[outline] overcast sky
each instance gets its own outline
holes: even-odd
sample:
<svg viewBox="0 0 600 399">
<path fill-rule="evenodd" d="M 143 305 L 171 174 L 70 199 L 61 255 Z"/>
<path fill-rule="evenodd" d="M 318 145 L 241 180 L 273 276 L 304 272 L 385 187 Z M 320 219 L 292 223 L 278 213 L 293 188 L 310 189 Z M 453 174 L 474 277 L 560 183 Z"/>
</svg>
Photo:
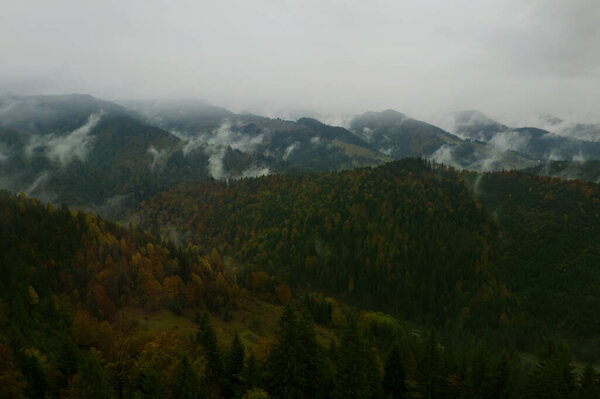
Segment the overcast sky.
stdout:
<svg viewBox="0 0 600 399">
<path fill-rule="evenodd" d="M 285 109 L 306 109 L 328 114 L 352 113 L 390 108 L 443 124 L 443 115 L 462 109 L 478 109 L 504 121 L 523 119 L 544 113 L 600 123 L 600 0 L 499 0 L 343 1 L 227 0 L 213 1 L 103 0 L 99 1 L 65 0 L 0 0 L 0 93 L 31 94 L 87 93 L 108 99 L 129 98 L 196 98 L 237 110 L 250 110 L 266 114 Z"/>
</svg>

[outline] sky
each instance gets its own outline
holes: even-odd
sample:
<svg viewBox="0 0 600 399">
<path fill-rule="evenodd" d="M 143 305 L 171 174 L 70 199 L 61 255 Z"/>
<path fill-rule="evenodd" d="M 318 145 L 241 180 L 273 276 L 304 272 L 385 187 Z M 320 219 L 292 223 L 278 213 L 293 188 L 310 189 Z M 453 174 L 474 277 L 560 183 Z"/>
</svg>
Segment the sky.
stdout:
<svg viewBox="0 0 600 399">
<path fill-rule="evenodd" d="M 223 0 L 215 1 L 105 0 L 99 1 L 63 0 L 0 0 L 0 93 L 23 94 L 53 94 L 84 93 L 107 99 L 199 99 L 237 111 L 250 111 L 269 116 L 308 111 L 337 116 L 391 108 L 446 127 L 452 111 L 475 108 L 505 123 L 521 124 L 542 113 L 585 122 L 600 122 L 600 3 L 596 0 L 428 0 L 414 1 L 384 0 L 357 1 Z"/>
</svg>

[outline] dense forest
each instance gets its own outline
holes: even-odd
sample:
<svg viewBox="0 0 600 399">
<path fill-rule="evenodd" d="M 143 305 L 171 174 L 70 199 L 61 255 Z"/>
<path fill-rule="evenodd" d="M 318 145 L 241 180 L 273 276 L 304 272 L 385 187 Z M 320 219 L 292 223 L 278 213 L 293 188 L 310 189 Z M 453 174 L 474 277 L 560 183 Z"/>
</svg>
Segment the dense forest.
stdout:
<svg viewBox="0 0 600 399">
<path fill-rule="evenodd" d="M 278 176 L 244 180 L 230 184 L 219 182 L 197 186 L 185 186 L 163 193 L 140 205 L 141 212 L 137 216 L 152 230 L 176 228 L 188 237 L 186 241 L 196 244 L 204 243 L 240 260 L 252 271 L 260 270 L 276 276 L 296 289 L 316 288 L 371 308 L 389 311 L 395 315 L 421 323 L 441 325 L 446 322 L 498 324 L 511 294 L 495 277 L 492 268 L 495 252 L 493 245 L 499 230 L 493 220 L 487 217 L 457 172 L 418 160 L 407 160 L 388 164 L 374 169 L 362 169 L 348 172 Z"/>
<path fill-rule="evenodd" d="M 475 331 L 493 331 L 509 341 L 504 343 L 527 351 L 536 346 L 542 336 L 564 335 L 574 339 L 581 355 L 590 360 L 598 358 L 600 297 L 595 289 L 600 283 L 598 265 L 600 199 L 598 186 L 580 181 L 569 181 L 514 172 L 501 172 L 481 174 L 459 172 L 420 160 L 403 160 L 371 169 L 291 176 L 273 176 L 228 184 L 216 183 L 197 186 L 186 185 L 163 193 L 141 204 L 136 218 L 155 232 L 180 231 L 189 243 L 206 243 L 246 263 L 249 269 L 258 269 L 274 275 L 299 290 L 319 289 L 367 309 L 378 309 L 418 323 Z"/>
<path fill-rule="evenodd" d="M 595 249 L 599 199 L 596 185 L 517 173 L 469 174 L 421 160 L 405 160 L 377 167 L 343 172 L 278 176 L 181 186 L 142 203 L 130 219 L 146 226 L 152 233 L 116 225 L 97 216 L 6 192 L 0 194 L 0 353 L 0 397 L 15 398 L 307 398 L 598 398 L 600 389 L 597 370 L 571 358 L 595 360 L 597 347 Z M 559 282 L 542 276 L 547 270 L 564 276 Z M 560 240 L 560 229 L 571 241 Z"/>
</svg>

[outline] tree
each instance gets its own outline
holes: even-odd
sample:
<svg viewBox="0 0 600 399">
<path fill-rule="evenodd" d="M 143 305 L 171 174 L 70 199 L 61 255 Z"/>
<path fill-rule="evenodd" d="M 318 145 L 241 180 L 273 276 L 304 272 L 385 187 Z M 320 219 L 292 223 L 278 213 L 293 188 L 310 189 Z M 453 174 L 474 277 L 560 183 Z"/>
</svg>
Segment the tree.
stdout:
<svg viewBox="0 0 600 399">
<path fill-rule="evenodd" d="M 195 399 L 199 398 L 200 392 L 200 380 L 197 374 L 192 367 L 187 357 L 188 356 L 183 356 L 176 365 L 174 370 L 172 379 L 173 383 L 171 390 L 171 395 L 172 399 Z"/>
<path fill-rule="evenodd" d="M 510 376 L 511 374 L 511 369 L 510 360 L 507 353 L 505 351 L 492 371 L 491 380 L 491 393 L 493 399 L 505 399 L 510 397 L 511 391 L 515 388 L 511 386 Z"/>
<path fill-rule="evenodd" d="M 575 380 L 573 368 L 570 363 L 571 359 L 568 349 L 563 345 L 558 345 L 551 341 L 546 341 L 543 346 L 538 358 L 538 363 L 534 372 L 530 377 L 528 392 L 530 398 L 535 399 L 549 399 L 572 398 L 575 391 Z"/>
<path fill-rule="evenodd" d="M 229 356 L 227 362 L 225 371 L 228 382 L 228 393 L 224 396 L 232 396 L 241 390 L 241 381 L 240 377 L 244 367 L 245 349 L 236 331 L 233 339 Z"/>
<path fill-rule="evenodd" d="M 437 397 L 442 388 L 442 383 L 441 368 L 442 364 L 441 349 L 435 331 L 431 331 L 423 344 L 422 353 L 418 363 L 418 378 L 419 388 L 424 397 L 428 399 Z"/>
<path fill-rule="evenodd" d="M 207 361 L 205 377 L 205 381 L 208 389 L 212 394 L 219 395 L 222 390 L 224 373 L 222 360 L 218 346 L 217 337 L 209 317 L 207 313 L 204 313 L 197 319 L 198 325 L 196 336 L 197 343 L 201 345 Z"/>
<path fill-rule="evenodd" d="M 402 361 L 398 345 L 397 344 L 392 347 L 385 364 L 383 382 L 383 390 L 385 394 L 393 399 L 398 399 L 405 398 L 407 394 L 406 379 L 405 370 Z"/>
<path fill-rule="evenodd" d="M 99 399 L 114 398 L 115 396 L 111 384 L 110 386 L 108 375 L 101 362 L 95 350 L 90 350 L 84 354 L 78 373 L 72 377 L 69 389 L 69 397 L 81 399 Z"/>
<path fill-rule="evenodd" d="M 474 399 L 486 399 L 492 397 L 491 386 L 491 381 L 488 356 L 486 348 L 482 345 L 476 352 L 471 362 L 466 374 L 466 389 L 468 397 Z"/>
<path fill-rule="evenodd" d="M 158 372 L 153 367 L 142 371 L 138 378 L 137 386 L 137 390 L 134 396 L 137 399 L 158 399 L 166 397 L 166 388 L 163 381 L 162 381 Z"/>
<path fill-rule="evenodd" d="M 287 305 L 279 321 L 279 326 L 276 337 L 276 342 L 271 351 L 267 360 L 267 382 L 269 394 L 274 397 L 288 399 L 314 397 L 319 384 L 317 360 L 317 345 L 312 325 L 305 317 L 298 318 L 292 307 Z"/>
<path fill-rule="evenodd" d="M 15 399 L 25 399 L 24 392 L 25 394 L 26 382 L 24 376 L 17 370 L 12 361 L 12 358 L 10 350 L 6 345 L 0 343 L 0 398 Z"/>
<path fill-rule="evenodd" d="M 600 398 L 600 380 L 593 367 L 591 364 L 587 364 L 583 371 L 581 376 L 579 380 L 579 385 L 577 389 L 576 399 L 595 399 Z"/>
<path fill-rule="evenodd" d="M 338 350 L 337 369 L 335 395 L 336 398 L 344 398 L 351 397 L 359 399 L 362 398 L 371 398 L 377 395 L 381 390 L 381 375 L 375 352 L 370 345 L 368 341 L 359 331 L 358 326 L 354 317 L 350 316 L 348 319 L 348 325 L 344 331 L 341 340 Z"/>
</svg>

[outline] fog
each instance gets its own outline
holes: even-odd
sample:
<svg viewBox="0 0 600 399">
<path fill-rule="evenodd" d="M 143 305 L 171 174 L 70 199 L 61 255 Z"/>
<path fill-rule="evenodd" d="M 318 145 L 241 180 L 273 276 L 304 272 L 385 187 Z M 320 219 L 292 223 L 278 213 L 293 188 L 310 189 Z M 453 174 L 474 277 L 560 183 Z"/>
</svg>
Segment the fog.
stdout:
<svg viewBox="0 0 600 399">
<path fill-rule="evenodd" d="M 508 125 L 545 113 L 570 121 L 600 123 L 600 4 L 595 0 L 505 0 L 478 2 L 466 0 L 394 1 L 293 1 L 289 0 L 225 1 L 168 1 L 148 0 L 85 2 L 70 0 L 0 0 L 0 93 L 29 94 L 87 93 L 110 100 L 154 98 L 196 98 L 237 111 L 247 111 L 269 116 L 319 113 L 326 122 L 348 120 L 346 115 L 391 108 L 452 130 L 451 111 L 475 108 Z"/>
<path fill-rule="evenodd" d="M 25 153 L 30 159 L 36 151 L 43 150 L 47 158 L 60 163 L 62 167 L 65 167 L 71 162 L 78 159 L 85 163 L 88 154 L 92 147 L 94 138 L 91 134 L 91 132 L 101 119 L 103 114 L 91 114 L 87 122 L 82 126 L 75 130 L 65 135 L 56 135 L 52 134 L 43 136 L 39 136 L 35 135 L 30 138 L 30 141 L 25 148 Z"/>
</svg>

